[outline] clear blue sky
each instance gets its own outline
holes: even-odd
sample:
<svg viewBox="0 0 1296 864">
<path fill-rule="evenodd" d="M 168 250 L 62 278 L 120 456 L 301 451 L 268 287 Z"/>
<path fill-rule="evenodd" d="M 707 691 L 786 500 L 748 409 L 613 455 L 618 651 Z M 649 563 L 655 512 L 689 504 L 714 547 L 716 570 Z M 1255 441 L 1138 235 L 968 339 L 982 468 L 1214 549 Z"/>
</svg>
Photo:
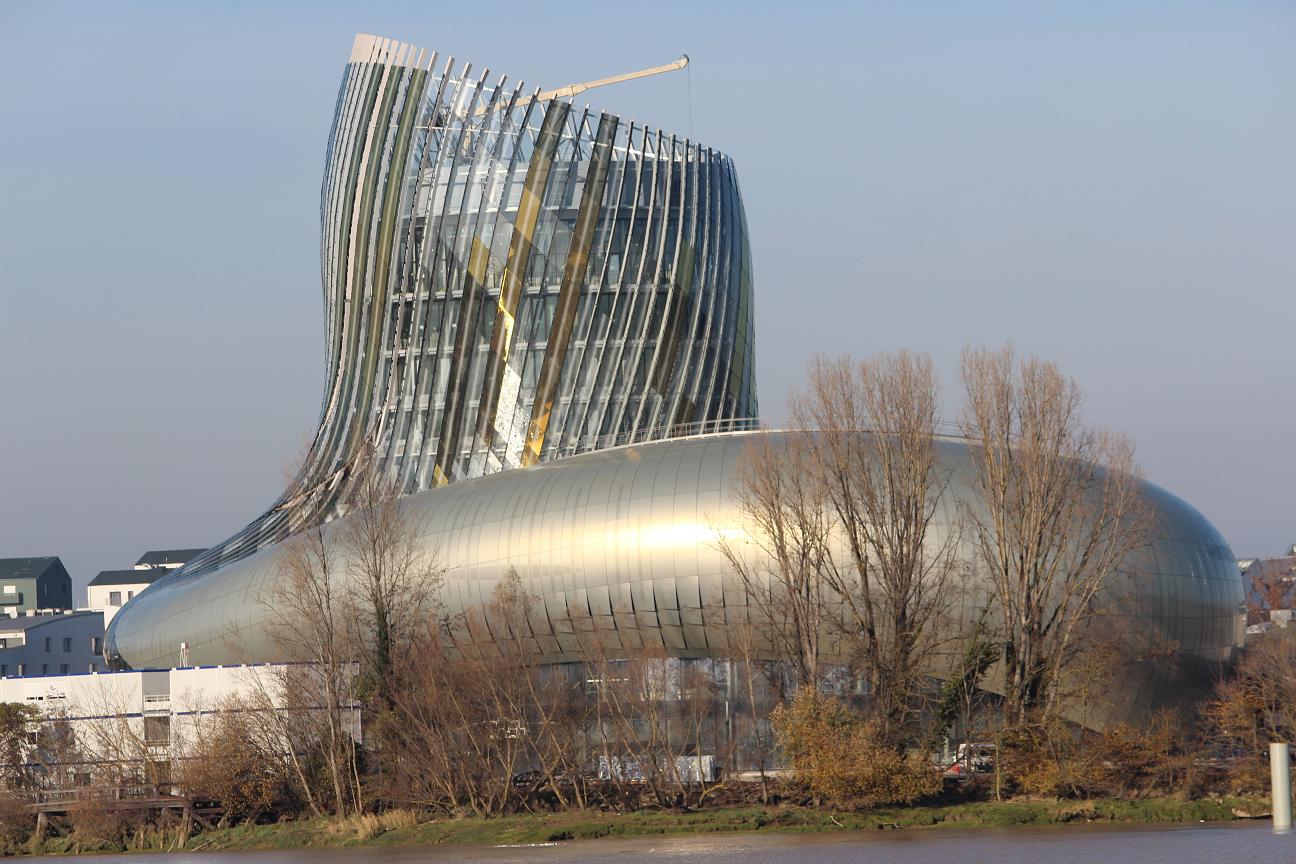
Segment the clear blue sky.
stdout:
<svg viewBox="0 0 1296 864">
<path fill-rule="evenodd" d="M 0 556 L 61 554 L 79 586 L 100 569 L 128 566 L 145 548 L 203 546 L 226 537 L 269 504 L 282 487 L 284 468 L 317 418 L 323 380 L 317 201 L 328 125 L 353 34 L 362 30 L 409 41 L 546 88 L 665 62 L 687 51 L 690 71 L 584 94 L 592 105 L 695 136 L 735 157 L 755 250 L 759 390 L 766 421 L 777 422 L 811 352 L 863 354 L 906 347 L 930 351 L 946 379 L 950 415 L 957 411 L 956 369 L 961 346 L 1013 343 L 1059 363 L 1087 388 L 1089 418 L 1132 435 L 1147 475 L 1193 503 L 1221 528 L 1237 554 L 1276 554 L 1296 538 L 1296 289 L 1296 3 L 918 3 L 388 3 L 7 3 L 0 10 Z"/>
</svg>

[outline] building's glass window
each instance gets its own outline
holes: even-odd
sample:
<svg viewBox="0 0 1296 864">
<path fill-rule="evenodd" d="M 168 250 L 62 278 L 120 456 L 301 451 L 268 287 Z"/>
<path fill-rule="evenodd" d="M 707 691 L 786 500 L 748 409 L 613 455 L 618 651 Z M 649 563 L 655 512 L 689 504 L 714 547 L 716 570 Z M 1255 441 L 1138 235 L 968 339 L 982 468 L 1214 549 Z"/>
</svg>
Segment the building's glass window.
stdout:
<svg viewBox="0 0 1296 864">
<path fill-rule="evenodd" d="M 132 590 L 128 590 L 127 595 L 127 600 L 133 599 L 134 595 L 134 591 Z"/>
<path fill-rule="evenodd" d="M 72 650 L 72 637 L 63 637 L 63 647 L 62 649 L 64 653 L 70 653 Z"/>
<path fill-rule="evenodd" d="M 17 673 L 19 677 L 25 676 L 26 672 L 26 664 L 19 663 L 17 667 Z"/>
<path fill-rule="evenodd" d="M 42 676 L 45 676 L 49 674 L 48 669 L 48 664 L 42 664 L 41 671 Z"/>
<path fill-rule="evenodd" d="M 92 653 L 97 655 L 102 653 L 101 637 L 93 636 L 91 639 L 91 647 Z"/>
<path fill-rule="evenodd" d="M 16 594 L 17 590 L 16 585 L 8 584 L 3 586 L 3 594 Z"/>
<path fill-rule="evenodd" d="M 0 664 L 0 677 L 8 677 L 8 668 L 7 664 Z"/>
<path fill-rule="evenodd" d="M 145 716 L 144 721 L 144 735 L 146 744 L 169 744 L 170 723 L 170 716 Z"/>
<path fill-rule="evenodd" d="M 46 637 L 44 641 L 44 650 L 48 653 L 52 651 L 52 637 Z"/>
<path fill-rule="evenodd" d="M 69 674 L 69 664 L 60 664 L 60 674 L 65 675 Z"/>
<path fill-rule="evenodd" d="M 122 606 L 121 591 L 114 591 L 109 593 L 109 605 L 114 606 Z"/>
<path fill-rule="evenodd" d="M 93 662 L 89 664 L 88 671 L 91 673 L 97 673 L 97 664 Z"/>
</svg>

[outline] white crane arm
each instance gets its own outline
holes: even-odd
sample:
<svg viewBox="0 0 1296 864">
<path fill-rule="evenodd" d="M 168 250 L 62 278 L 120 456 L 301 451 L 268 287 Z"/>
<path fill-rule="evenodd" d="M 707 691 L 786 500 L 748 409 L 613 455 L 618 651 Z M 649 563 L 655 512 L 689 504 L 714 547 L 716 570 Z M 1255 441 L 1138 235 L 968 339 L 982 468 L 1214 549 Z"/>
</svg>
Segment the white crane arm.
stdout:
<svg viewBox="0 0 1296 864">
<path fill-rule="evenodd" d="M 540 92 L 533 97 L 538 101 L 543 102 L 558 98 L 569 98 L 587 90 L 682 69 L 688 65 L 689 59 L 686 54 L 671 63 L 591 81 L 571 84 L 552 90 Z M 480 116 L 490 110 L 500 110 L 503 106 L 497 104 L 494 109 L 489 109 L 485 106 L 480 107 L 474 112 L 474 116 Z"/>
</svg>

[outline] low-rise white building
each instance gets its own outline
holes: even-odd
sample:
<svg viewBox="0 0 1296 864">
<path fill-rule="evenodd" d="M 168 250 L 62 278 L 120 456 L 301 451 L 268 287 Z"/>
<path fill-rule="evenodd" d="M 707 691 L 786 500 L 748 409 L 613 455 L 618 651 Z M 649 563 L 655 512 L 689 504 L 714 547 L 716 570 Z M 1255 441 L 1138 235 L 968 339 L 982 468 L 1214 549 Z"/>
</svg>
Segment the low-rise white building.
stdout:
<svg viewBox="0 0 1296 864">
<path fill-rule="evenodd" d="M 68 770 L 83 776 L 80 783 L 91 783 L 94 771 L 110 763 L 133 762 L 166 765 L 187 754 L 187 745 L 194 741 L 198 723 L 224 710 L 263 709 L 284 710 L 285 688 L 291 688 L 297 673 L 310 675 L 313 666 L 266 665 L 183 668 L 0 679 L 0 702 L 29 705 L 40 709 L 44 722 L 64 724 L 75 738 L 78 763 Z M 359 705 L 347 706 L 343 720 L 354 739 L 360 741 L 361 725 Z"/>
</svg>

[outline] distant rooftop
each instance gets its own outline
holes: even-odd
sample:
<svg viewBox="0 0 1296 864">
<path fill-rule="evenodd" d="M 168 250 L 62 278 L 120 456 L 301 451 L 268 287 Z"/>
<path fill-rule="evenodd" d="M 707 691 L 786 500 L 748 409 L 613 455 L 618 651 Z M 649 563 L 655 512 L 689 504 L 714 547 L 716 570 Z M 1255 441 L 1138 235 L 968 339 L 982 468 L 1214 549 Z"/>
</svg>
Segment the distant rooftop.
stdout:
<svg viewBox="0 0 1296 864">
<path fill-rule="evenodd" d="M 200 548 L 198 549 L 158 550 L 145 552 L 135 563 L 135 568 L 175 568 L 183 565 L 206 550 Z"/>
<path fill-rule="evenodd" d="M 150 584 L 164 574 L 160 572 L 162 568 L 137 568 L 122 570 L 108 570 L 102 571 L 88 583 L 88 586 L 106 586 L 144 584 Z"/>
<path fill-rule="evenodd" d="M 0 633 L 23 631 L 56 621 L 89 615 L 102 616 L 102 611 L 96 610 L 70 610 L 66 611 L 52 610 L 41 610 L 36 612 L 14 616 L 0 614 Z"/>
<path fill-rule="evenodd" d="M 47 557 L 12 558 L 0 559 L 0 579 L 33 579 L 38 578 L 48 570 L 54 567 L 62 567 L 60 559 L 56 556 Z"/>
</svg>

